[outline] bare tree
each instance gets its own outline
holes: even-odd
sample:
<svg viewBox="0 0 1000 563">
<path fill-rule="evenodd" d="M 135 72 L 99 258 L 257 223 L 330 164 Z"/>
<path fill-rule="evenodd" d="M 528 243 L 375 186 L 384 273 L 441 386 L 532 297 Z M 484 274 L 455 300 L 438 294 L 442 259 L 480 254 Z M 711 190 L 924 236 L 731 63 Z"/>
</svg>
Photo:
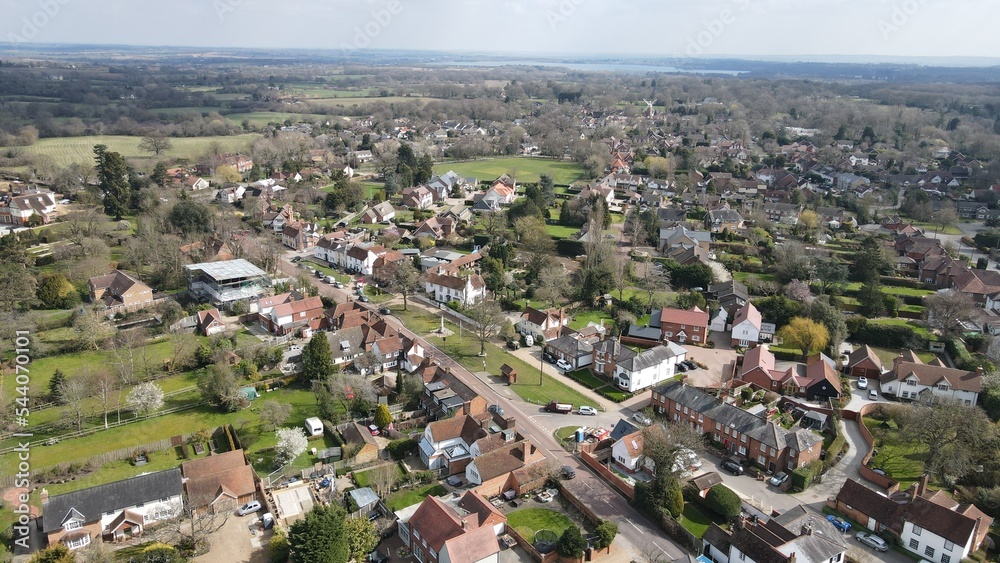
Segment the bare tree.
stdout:
<svg viewBox="0 0 1000 563">
<path fill-rule="evenodd" d="M 143 151 L 152 153 L 158 156 L 172 147 L 172 142 L 166 137 L 159 133 L 154 133 L 145 137 L 144 136 L 140 142 L 139 147 Z"/>
<path fill-rule="evenodd" d="M 393 264 L 389 276 L 390 289 L 401 294 L 404 301 L 404 310 L 408 310 L 408 296 L 419 291 L 421 284 L 421 274 L 410 260 L 404 259 Z"/>
<path fill-rule="evenodd" d="M 271 430 L 273 430 L 285 423 L 291 415 L 292 409 L 292 405 L 272 400 L 267 400 L 262 403 L 259 412 L 261 420 L 269 425 Z"/>
<path fill-rule="evenodd" d="M 370 477 L 369 481 L 375 491 L 379 497 L 384 497 L 388 495 L 398 479 L 399 474 L 395 463 L 381 465 L 370 471 L 369 475 Z"/>
<path fill-rule="evenodd" d="M 645 241 L 639 238 L 645 236 L 645 225 L 638 207 L 633 207 L 630 211 L 626 219 L 625 228 L 625 232 L 632 241 L 633 248 L 634 247 L 640 246 L 640 243 Z"/>
<path fill-rule="evenodd" d="M 195 551 L 197 547 L 198 552 L 209 551 L 208 537 L 223 528 L 227 522 L 231 512 L 227 510 L 216 511 L 206 506 L 195 506 L 190 497 L 185 493 L 178 516 L 170 522 L 169 530 L 176 537 L 174 542 Z M 224 557 L 225 553 L 219 555 Z"/>
<path fill-rule="evenodd" d="M 548 303 L 551 308 L 561 301 L 569 292 L 571 288 L 569 275 L 564 266 L 558 263 L 550 267 L 543 269 L 540 274 L 538 281 L 538 285 L 535 291 L 535 296 Z"/>
<path fill-rule="evenodd" d="M 70 417 L 70 421 L 75 427 L 77 431 L 82 431 L 84 423 L 86 419 L 87 411 L 86 401 L 91 395 L 91 389 L 88 381 L 83 377 L 78 376 L 71 378 L 67 378 L 60 387 L 59 395 L 65 402 L 67 413 Z"/>
<path fill-rule="evenodd" d="M 98 399 L 101 405 L 104 428 L 108 429 L 108 414 L 113 402 L 117 403 L 118 393 L 118 380 L 112 373 L 104 369 L 93 372 L 89 377 L 89 383 L 94 394 Z"/>
<path fill-rule="evenodd" d="M 623 292 L 628 287 L 630 280 L 631 261 L 627 256 L 616 254 L 611 261 L 611 272 L 613 287 L 618 291 L 619 303 L 623 298 Z"/>
<path fill-rule="evenodd" d="M 505 319 L 502 309 L 496 301 L 484 298 L 471 307 L 467 309 L 467 314 L 477 324 L 474 328 L 476 334 L 481 344 L 480 355 L 485 357 L 486 353 L 486 343 L 491 338 L 499 331 Z"/>
<path fill-rule="evenodd" d="M 924 302 L 927 310 L 928 318 L 928 325 L 932 328 L 938 330 L 944 338 L 950 339 L 960 335 L 965 331 L 964 323 L 974 319 L 977 314 L 978 308 L 970 296 L 953 289 L 947 291 L 939 292 L 925 298 Z"/>
</svg>

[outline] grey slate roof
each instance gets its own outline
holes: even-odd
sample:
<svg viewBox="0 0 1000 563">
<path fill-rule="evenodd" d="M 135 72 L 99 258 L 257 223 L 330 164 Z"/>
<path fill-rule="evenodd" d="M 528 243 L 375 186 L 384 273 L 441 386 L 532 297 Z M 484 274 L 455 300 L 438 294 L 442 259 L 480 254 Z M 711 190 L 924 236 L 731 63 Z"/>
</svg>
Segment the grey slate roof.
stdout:
<svg viewBox="0 0 1000 563">
<path fill-rule="evenodd" d="M 609 438 L 616 442 L 623 437 L 639 430 L 639 428 L 627 420 L 623 419 L 620 419 L 612 430 Z"/>
<path fill-rule="evenodd" d="M 71 510 L 81 513 L 86 523 L 99 521 L 103 513 L 182 494 L 182 476 L 180 467 L 164 471 L 148 474 L 51 497 L 43 509 L 43 532 L 47 534 L 62 527 L 64 519 Z"/>
<path fill-rule="evenodd" d="M 777 425 L 732 405 L 724 403 L 710 395 L 680 382 L 675 381 L 657 388 L 655 392 L 669 398 L 675 402 L 693 409 L 711 419 L 759 441 L 764 445 L 780 450 L 786 447 L 786 438 L 790 433 Z"/>
<path fill-rule="evenodd" d="M 593 346 L 585 340 L 573 335 L 564 335 L 545 344 L 547 348 L 555 349 L 563 353 L 569 357 L 577 358 L 586 355 L 591 354 L 593 350 Z"/>
</svg>

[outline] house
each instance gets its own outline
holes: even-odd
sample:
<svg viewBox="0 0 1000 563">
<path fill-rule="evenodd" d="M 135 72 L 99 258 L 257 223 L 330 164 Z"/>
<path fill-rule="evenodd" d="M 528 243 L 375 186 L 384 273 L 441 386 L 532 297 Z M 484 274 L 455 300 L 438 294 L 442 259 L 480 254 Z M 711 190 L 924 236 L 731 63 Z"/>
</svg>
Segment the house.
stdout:
<svg viewBox="0 0 1000 563">
<path fill-rule="evenodd" d="M 811 400 L 817 397 L 828 398 L 838 398 L 843 393 L 839 376 L 834 368 L 836 362 L 821 354 L 811 357 L 804 367 L 800 364 L 790 367 L 783 371 L 775 369 L 775 357 L 765 346 L 758 346 L 747 351 L 743 358 L 742 366 L 737 369 L 737 379 L 763 389 L 791 396 L 805 396 Z"/>
<path fill-rule="evenodd" d="M 697 307 L 690 310 L 671 308 L 665 308 L 661 310 L 652 310 L 649 327 L 659 328 L 661 332 L 661 340 L 682 343 L 691 342 L 697 344 L 707 341 L 708 335 L 709 314 Z"/>
<path fill-rule="evenodd" d="M 575 370 L 591 365 L 593 358 L 593 347 L 600 339 L 603 332 L 588 336 L 575 331 L 545 343 L 545 351 L 558 360 L 564 360 Z"/>
<path fill-rule="evenodd" d="M 334 364 L 338 365 L 351 363 L 365 352 L 363 323 L 368 321 L 360 315 L 354 315 L 350 319 L 360 323 L 349 326 L 343 326 L 334 332 L 327 332 L 326 335 L 331 347 Z"/>
<path fill-rule="evenodd" d="M 258 479 L 243 450 L 238 449 L 223 453 L 186 461 L 181 466 L 188 506 L 196 515 L 207 512 L 215 514 L 233 512 L 240 506 L 254 500 L 258 500 Z"/>
<path fill-rule="evenodd" d="M 469 491 L 454 505 L 438 497 L 428 496 L 411 512 L 407 510 L 397 512 L 400 539 L 420 563 L 499 563 L 500 546 L 497 537 L 505 531 L 506 517 L 475 491 Z"/>
<path fill-rule="evenodd" d="M 851 542 L 821 514 L 800 505 L 771 518 L 744 515 L 727 531 L 712 523 L 702 536 L 703 557 L 717 563 L 838 563 L 844 561 Z"/>
<path fill-rule="evenodd" d="M 565 327 L 568 327 L 570 319 L 565 313 L 564 308 L 550 308 L 543 311 L 530 307 L 525 308 L 516 326 L 516 330 L 523 335 L 531 335 L 536 343 L 546 342 L 555 339 L 561 335 Z"/>
<path fill-rule="evenodd" d="M 390 201 L 384 201 L 372 206 L 361 215 L 361 222 L 368 224 L 376 224 L 390 222 L 395 218 L 396 212 Z"/>
<path fill-rule="evenodd" d="M 72 550 L 88 546 L 92 541 L 119 542 L 134 537 L 141 536 L 145 526 L 177 517 L 183 509 L 182 473 L 179 468 L 147 474 L 123 480 L 50 497 L 44 488 L 41 493 L 42 517 L 40 528 L 51 546 L 61 541 Z"/>
<path fill-rule="evenodd" d="M 512 204 L 516 197 L 516 190 L 515 186 L 498 180 L 488 189 L 484 195 L 484 198 L 498 201 L 501 206 Z"/>
<path fill-rule="evenodd" d="M 451 236 L 454 232 L 455 228 L 455 224 L 454 220 L 448 217 L 443 217 L 435 216 L 418 223 L 413 233 L 413 237 L 429 237 L 436 241 Z"/>
<path fill-rule="evenodd" d="M 203 310 L 197 312 L 197 331 L 206 336 L 211 336 L 225 332 L 226 325 L 222 318 L 221 314 L 216 307 L 211 309 Z"/>
<path fill-rule="evenodd" d="M 478 274 L 472 274 L 465 277 L 457 276 L 449 273 L 442 267 L 436 272 L 428 272 L 425 279 L 425 291 L 432 296 L 435 301 L 442 303 L 456 301 L 465 306 L 475 304 L 486 297 L 486 289 L 484 279 Z"/>
<path fill-rule="evenodd" d="M 192 176 L 183 180 L 182 183 L 185 189 L 195 191 L 206 189 L 210 187 L 210 183 L 203 178 L 196 176 Z"/>
<path fill-rule="evenodd" d="M 303 328 L 318 329 L 324 316 L 324 307 L 320 296 L 297 300 L 287 300 L 271 306 L 260 306 L 258 312 L 258 321 L 260 326 L 276 336 L 285 336 Z M 261 299 L 262 303 L 267 301 Z"/>
<path fill-rule="evenodd" d="M 152 288 L 140 281 L 134 276 L 120 270 L 116 270 L 108 274 L 88 279 L 88 286 L 91 302 L 105 306 L 111 313 L 126 312 L 131 312 L 151 306 L 154 301 Z"/>
<path fill-rule="evenodd" d="M 734 347 L 739 346 L 743 347 L 754 346 L 760 342 L 761 336 L 762 318 L 761 314 L 753 304 L 749 301 L 737 310 L 732 322 L 731 339 L 731 345 Z"/>
<path fill-rule="evenodd" d="M 17 226 L 24 226 L 33 221 L 32 217 L 36 217 L 37 224 L 49 224 L 58 216 L 56 195 L 52 192 L 47 190 L 34 190 L 18 195 L 8 195 L 0 198 L 0 224 L 5 224 Z"/>
<path fill-rule="evenodd" d="M 908 358 L 902 355 L 895 357 L 892 369 L 880 376 L 880 384 L 881 392 L 902 399 L 919 400 L 927 396 L 956 400 L 966 405 L 976 405 L 982 388 L 983 368 L 979 367 L 976 371 L 968 371 L 931 364 L 923 364 L 915 354 L 910 353 Z"/>
<path fill-rule="evenodd" d="M 658 248 L 663 252 L 677 248 L 684 248 L 699 247 L 707 253 L 711 240 L 711 234 L 707 231 L 692 231 L 683 226 L 672 228 L 659 228 L 659 244 Z"/>
<path fill-rule="evenodd" d="M 980 270 L 970 269 L 953 275 L 951 282 L 951 287 L 960 292 L 969 296 L 981 307 L 985 307 L 988 296 L 1000 292 L 1000 272 L 993 270 Z"/>
<path fill-rule="evenodd" d="M 652 461 L 643 457 L 644 436 L 642 430 L 636 430 L 616 440 L 612 445 L 611 458 L 616 466 L 628 473 L 634 473 L 645 470 L 651 473 L 654 469 Z"/>
<path fill-rule="evenodd" d="M 674 376 L 677 364 L 685 360 L 687 351 L 677 344 L 668 341 L 665 345 L 659 345 L 641 352 L 626 354 L 620 354 L 615 360 L 613 380 L 618 387 L 631 393 L 650 387 Z"/>
<path fill-rule="evenodd" d="M 281 231 L 281 238 L 283 245 L 297 251 L 302 251 L 315 245 L 319 238 L 319 226 L 311 223 L 300 221 L 285 224 Z"/>
<path fill-rule="evenodd" d="M 378 443 L 372 435 L 368 428 L 356 422 L 352 422 L 347 424 L 346 428 L 342 432 L 344 443 L 352 446 L 361 446 L 354 458 L 353 464 L 357 465 L 368 463 L 377 460 L 379 456 L 379 447 Z"/>
<path fill-rule="evenodd" d="M 419 443 L 419 454 L 427 469 L 439 471 L 444 475 L 452 475 L 464 473 L 465 469 L 474 456 L 483 452 L 473 447 L 479 440 L 488 436 L 487 430 L 493 419 L 486 412 L 476 415 L 461 415 L 429 423 L 426 427 Z M 515 433 L 511 432 L 511 440 Z"/>
<path fill-rule="evenodd" d="M 847 373 L 852 377 L 865 377 L 873 381 L 879 380 L 883 371 L 883 364 L 877 354 L 867 345 L 862 345 L 850 354 L 844 368 Z"/>
<path fill-rule="evenodd" d="M 739 213 L 732 209 L 727 205 L 720 208 L 709 210 L 705 217 L 705 226 L 710 232 L 715 233 L 720 232 L 726 229 L 732 231 L 744 228 L 744 219 Z"/>
<path fill-rule="evenodd" d="M 529 440 L 524 439 L 517 442 L 509 443 L 474 458 L 466 468 L 465 476 L 470 485 L 475 485 L 475 491 L 486 497 L 491 498 L 513 489 L 519 496 L 543 485 L 550 471 L 542 450 Z"/>
<path fill-rule="evenodd" d="M 894 494 L 890 497 L 868 488 L 852 479 L 847 479 L 835 498 L 836 509 L 861 524 L 868 530 L 884 535 L 892 536 L 904 548 L 923 560 L 938 563 L 956 563 L 966 559 L 972 553 L 982 548 L 993 519 L 985 514 L 973 504 L 961 504 L 954 501 L 943 491 L 929 491 L 927 487 L 928 477 L 926 476 L 906 490 Z"/>
<path fill-rule="evenodd" d="M 227 187 L 219 190 L 216 194 L 216 199 L 221 202 L 231 204 L 233 204 L 238 201 L 242 200 L 246 192 L 246 187 L 242 185 L 237 185 L 233 187 Z"/>
<path fill-rule="evenodd" d="M 802 210 L 802 206 L 790 203 L 766 202 L 763 206 L 763 210 L 769 221 L 779 223 L 793 225 L 797 224 L 799 215 Z"/>
<path fill-rule="evenodd" d="M 270 287 L 270 280 L 267 273 L 244 259 L 192 264 L 184 266 L 188 282 L 188 290 L 195 299 L 209 302 L 216 306 L 231 306 L 237 302 L 255 300 Z"/>
<path fill-rule="evenodd" d="M 708 294 L 710 298 L 718 302 L 720 307 L 728 311 L 744 306 L 749 300 L 749 295 L 748 290 L 745 285 L 733 279 L 727 282 L 721 282 L 708 286 Z"/>
<path fill-rule="evenodd" d="M 434 201 L 433 193 L 426 186 L 416 186 L 418 187 L 407 188 L 402 191 L 402 205 L 410 209 L 426 209 L 432 206 Z"/>
<path fill-rule="evenodd" d="M 263 226 L 271 228 L 275 233 L 281 233 L 285 226 L 295 222 L 294 211 L 290 204 L 287 204 L 276 210 L 272 208 L 264 212 L 262 216 L 262 222 Z"/>
<path fill-rule="evenodd" d="M 822 438 L 814 433 L 804 429 L 786 430 L 776 423 L 719 400 L 682 382 L 674 381 L 653 389 L 651 406 L 660 414 L 664 415 L 675 424 L 683 424 L 708 435 L 724 449 L 768 471 L 793 470 L 819 459 L 822 448 Z"/>
<path fill-rule="evenodd" d="M 420 396 L 420 403 L 432 418 L 439 419 L 448 418 L 458 414 L 467 415 L 480 415 L 488 412 L 488 405 L 486 399 L 481 396 L 456 377 L 450 370 L 443 368 L 433 362 L 424 365 L 422 370 L 418 371 L 424 382 L 424 389 Z"/>
</svg>

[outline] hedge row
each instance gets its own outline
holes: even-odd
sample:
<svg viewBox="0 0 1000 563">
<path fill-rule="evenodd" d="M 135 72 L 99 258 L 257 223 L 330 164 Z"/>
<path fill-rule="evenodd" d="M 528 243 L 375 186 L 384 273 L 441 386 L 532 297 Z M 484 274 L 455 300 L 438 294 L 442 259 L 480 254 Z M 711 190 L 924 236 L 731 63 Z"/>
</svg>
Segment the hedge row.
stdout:
<svg viewBox="0 0 1000 563">
<path fill-rule="evenodd" d="M 793 489 L 803 491 L 809 487 L 822 473 L 823 469 L 823 463 L 819 460 L 815 460 L 808 464 L 793 471 L 791 475 L 791 485 Z"/>
<path fill-rule="evenodd" d="M 844 449 L 846 445 L 846 440 L 843 434 L 840 434 L 832 441 L 825 451 L 826 451 L 825 458 L 823 462 L 824 470 L 828 469 L 837 463 L 838 457 Z"/>
<path fill-rule="evenodd" d="M 863 342 L 871 346 L 890 348 L 897 348 L 924 349 L 926 342 L 924 338 L 920 337 L 912 327 L 905 325 L 888 325 L 869 323 L 865 317 L 851 316 L 846 321 L 850 340 L 856 342 Z"/>
<path fill-rule="evenodd" d="M 883 285 L 888 286 L 902 287 L 914 289 L 928 289 L 928 286 L 918 280 L 882 275 L 884 276 L 880 276 L 880 280 Z"/>
</svg>

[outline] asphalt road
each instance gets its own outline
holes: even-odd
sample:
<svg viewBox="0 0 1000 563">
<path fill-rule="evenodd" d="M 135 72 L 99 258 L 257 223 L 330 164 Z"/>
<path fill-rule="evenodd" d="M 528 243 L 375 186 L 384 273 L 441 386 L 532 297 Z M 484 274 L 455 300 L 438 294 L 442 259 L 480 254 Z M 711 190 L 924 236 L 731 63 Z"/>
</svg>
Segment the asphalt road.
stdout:
<svg viewBox="0 0 1000 563">
<path fill-rule="evenodd" d="M 408 329 L 395 317 L 387 316 L 387 322 L 402 333 L 419 341 L 443 367 L 450 368 L 457 377 L 492 404 L 499 404 L 507 414 L 517 417 L 519 431 L 537 445 L 556 467 L 567 465 L 575 469 L 577 477 L 563 483 L 577 498 L 586 499 L 588 505 L 598 517 L 618 523 L 619 541 L 629 545 L 623 546 L 636 556 L 652 548 L 660 550 L 667 561 L 680 558 L 685 552 L 643 516 L 631 507 L 626 500 L 572 455 L 561 447 L 552 434 L 556 428 L 573 424 L 592 425 L 595 417 L 576 415 L 557 415 L 543 412 L 538 405 L 524 402 L 506 386 L 490 382 L 486 374 L 474 374 L 421 337 Z M 321 294 L 335 298 L 340 302 L 346 302 L 351 293 L 348 288 L 338 289 L 315 278 L 309 277 Z M 281 258 L 278 268 L 292 279 L 302 271 L 293 264 Z"/>
</svg>

